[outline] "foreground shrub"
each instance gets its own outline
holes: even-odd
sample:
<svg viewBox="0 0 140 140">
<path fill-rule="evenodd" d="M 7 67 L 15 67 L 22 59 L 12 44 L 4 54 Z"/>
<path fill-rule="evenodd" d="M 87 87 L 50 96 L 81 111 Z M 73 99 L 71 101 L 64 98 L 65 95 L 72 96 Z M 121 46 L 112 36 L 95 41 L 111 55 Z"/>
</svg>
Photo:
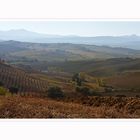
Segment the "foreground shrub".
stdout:
<svg viewBox="0 0 140 140">
<path fill-rule="evenodd" d="M 3 82 L 0 81 L 0 86 L 3 86 L 4 85 Z"/>
<path fill-rule="evenodd" d="M 18 88 L 16 87 L 11 87 L 9 88 L 9 92 L 11 92 L 13 94 L 17 94 L 18 92 Z"/>
<path fill-rule="evenodd" d="M 84 96 L 97 96 L 97 94 L 95 93 L 96 92 L 87 87 L 76 87 L 76 91 L 79 92 Z"/>
<path fill-rule="evenodd" d="M 65 97 L 64 96 L 63 92 L 60 87 L 50 87 L 47 91 L 47 97 L 54 99 L 61 98 Z"/>
</svg>

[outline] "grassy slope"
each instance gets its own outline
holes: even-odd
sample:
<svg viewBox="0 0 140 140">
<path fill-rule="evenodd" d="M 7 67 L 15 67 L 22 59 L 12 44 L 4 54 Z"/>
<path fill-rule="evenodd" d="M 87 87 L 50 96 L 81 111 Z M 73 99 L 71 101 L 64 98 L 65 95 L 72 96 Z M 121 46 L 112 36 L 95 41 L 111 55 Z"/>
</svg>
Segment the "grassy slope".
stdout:
<svg viewBox="0 0 140 140">
<path fill-rule="evenodd" d="M 106 78 L 105 82 L 107 85 L 111 85 L 115 87 L 121 88 L 125 88 L 127 89 L 129 88 L 140 89 L 140 72 L 126 72 L 128 73 L 124 73 L 120 75 L 114 76 L 107 78 Z"/>
<path fill-rule="evenodd" d="M 0 118 L 139 118 L 140 116 L 140 100 L 137 98 L 127 98 L 123 99 L 117 98 L 94 98 L 89 100 L 85 100 L 85 102 L 81 103 L 64 102 L 60 101 L 56 101 L 48 99 L 35 98 L 31 97 L 0 97 Z"/>
<path fill-rule="evenodd" d="M 118 59 L 99 60 L 79 61 L 75 61 L 59 62 L 47 63 L 45 64 L 49 67 L 53 67 L 61 70 L 67 72 L 87 72 L 92 74 L 96 76 L 107 76 L 112 75 L 126 71 L 130 70 L 139 70 L 140 68 L 140 59 L 121 58 L 120 58 L 116 58 Z M 38 67 L 40 66 L 38 63 Z M 37 69 L 37 64 L 36 67 Z"/>
<path fill-rule="evenodd" d="M 75 61 L 73 60 L 80 60 L 84 59 L 83 56 L 69 52 L 58 50 L 60 51 L 52 50 L 54 51 L 46 50 L 41 51 L 39 50 L 26 50 L 28 51 L 23 51 L 11 53 L 12 58 L 13 57 L 17 56 L 15 57 L 24 57 L 28 59 L 28 60 L 32 60 L 36 59 L 42 61 L 64 61 L 66 59 L 71 60 Z"/>
</svg>

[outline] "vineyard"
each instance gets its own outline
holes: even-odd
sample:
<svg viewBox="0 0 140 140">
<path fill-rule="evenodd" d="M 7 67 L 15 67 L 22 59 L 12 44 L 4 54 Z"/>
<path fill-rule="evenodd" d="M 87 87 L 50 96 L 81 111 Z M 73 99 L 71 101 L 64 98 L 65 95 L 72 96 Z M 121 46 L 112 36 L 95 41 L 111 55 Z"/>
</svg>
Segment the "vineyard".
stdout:
<svg viewBox="0 0 140 140">
<path fill-rule="evenodd" d="M 47 87 L 47 85 L 48 85 L 46 80 L 43 80 L 37 77 L 33 76 L 32 76 L 28 73 L 21 69 L 8 65 L 4 63 L 0 62 L 0 82 L 4 84 L 3 85 L 7 88 L 14 87 L 18 88 L 19 94 L 26 93 L 42 93 L 46 91 Z"/>
</svg>

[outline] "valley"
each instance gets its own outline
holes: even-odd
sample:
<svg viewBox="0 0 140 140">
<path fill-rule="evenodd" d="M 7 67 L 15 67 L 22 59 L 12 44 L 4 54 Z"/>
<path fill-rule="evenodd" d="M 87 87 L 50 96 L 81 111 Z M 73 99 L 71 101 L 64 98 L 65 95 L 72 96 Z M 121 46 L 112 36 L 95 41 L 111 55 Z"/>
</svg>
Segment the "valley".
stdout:
<svg viewBox="0 0 140 140">
<path fill-rule="evenodd" d="M 40 43 L 22 42 L 10 40 L 11 41 L 1 41 L 0 44 L 0 106 L 0 117 L 9 118 L 79 118 L 139 118 L 140 116 L 140 51 L 127 48 L 116 48 L 108 46 L 102 46 L 82 44 L 60 43 Z"/>
</svg>

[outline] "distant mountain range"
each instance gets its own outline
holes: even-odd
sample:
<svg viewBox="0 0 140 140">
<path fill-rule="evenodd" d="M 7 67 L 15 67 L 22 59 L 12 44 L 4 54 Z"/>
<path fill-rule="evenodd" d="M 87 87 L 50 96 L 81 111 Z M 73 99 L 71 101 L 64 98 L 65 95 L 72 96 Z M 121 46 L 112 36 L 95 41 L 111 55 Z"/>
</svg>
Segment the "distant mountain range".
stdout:
<svg viewBox="0 0 140 140">
<path fill-rule="evenodd" d="M 18 30 L 0 31 L 0 41 L 5 40 L 12 40 L 26 42 L 43 43 L 66 43 L 81 44 L 98 45 L 103 46 L 101 45 L 106 45 L 112 47 L 118 47 L 127 48 L 136 49 L 140 50 L 140 36 L 135 35 L 117 36 L 97 36 L 93 37 L 75 36 L 67 36 L 55 35 L 43 34 L 29 31 L 22 29 L 20 29 Z"/>
</svg>

